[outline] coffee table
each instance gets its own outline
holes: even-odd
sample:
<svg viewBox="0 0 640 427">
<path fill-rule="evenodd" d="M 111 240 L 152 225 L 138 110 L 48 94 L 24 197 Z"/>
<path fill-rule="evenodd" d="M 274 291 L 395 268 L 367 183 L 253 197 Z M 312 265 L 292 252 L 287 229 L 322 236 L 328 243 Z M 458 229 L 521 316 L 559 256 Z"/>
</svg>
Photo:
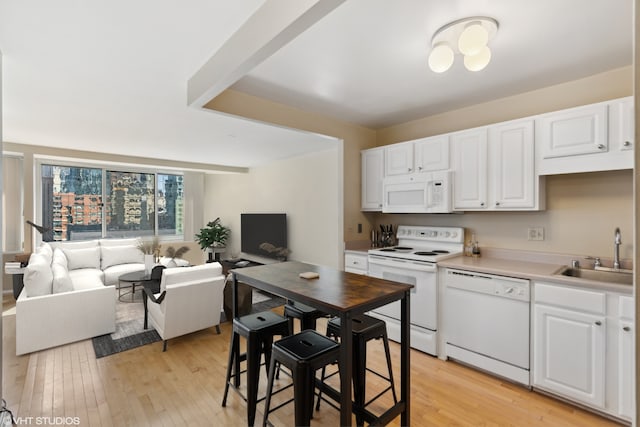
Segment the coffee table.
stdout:
<svg viewBox="0 0 640 427">
<path fill-rule="evenodd" d="M 151 275 L 142 270 L 123 274 L 118 278 L 119 282 L 130 283 L 131 284 L 132 291 L 123 293 L 121 292 L 123 285 L 119 283 L 118 290 L 118 299 L 123 302 L 125 302 L 120 298 L 124 295 L 131 294 L 131 302 L 135 301 L 134 300 L 134 296 L 137 284 L 142 284 L 151 280 Z"/>
</svg>

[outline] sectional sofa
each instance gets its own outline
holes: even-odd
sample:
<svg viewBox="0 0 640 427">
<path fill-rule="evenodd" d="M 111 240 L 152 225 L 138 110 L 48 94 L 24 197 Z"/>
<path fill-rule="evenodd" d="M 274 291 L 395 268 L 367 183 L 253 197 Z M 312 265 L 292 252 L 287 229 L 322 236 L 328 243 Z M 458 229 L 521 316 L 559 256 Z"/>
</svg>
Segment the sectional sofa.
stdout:
<svg viewBox="0 0 640 427">
<path fill-rule="evenodd" d="M 16 302 L 16 355 L 23 354 L 114 332 L 115 322 L 116 287 L 120 275 L 145 269 L 144 256 L 137 247 L 138 239 L 104 239 L 91 241 L 42 243 L 31 256 L 24 273 L 24 287 Z"/>
</svg>

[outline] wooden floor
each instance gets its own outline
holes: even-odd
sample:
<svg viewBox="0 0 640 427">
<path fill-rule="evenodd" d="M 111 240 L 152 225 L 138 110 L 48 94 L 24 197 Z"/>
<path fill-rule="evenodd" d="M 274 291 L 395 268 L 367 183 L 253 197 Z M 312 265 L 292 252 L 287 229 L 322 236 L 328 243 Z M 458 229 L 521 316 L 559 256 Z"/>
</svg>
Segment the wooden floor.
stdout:
<svg viewBox="0 0 640 427">
<path fill-rule="evenodd" d="M 28 424 L 24 417 L 33 417 L 29 425 L 47 425 L 41 417 L 50 417 L 51 425 L 57 420 L 52 417 L 77 417 L 67 420 L 67 425 L 98 426 L 246 426 L 246 405 L 237 393 L 230 391 L 227 408 L 221 407 L 227 361 L 230 325 L 226 323 L 221 326 L 222 334 L 217 336 L 213 328 L 169 341 L 168 351 L 163 354 L 161 342 L 96 360 L 91 339 L 19 357 L 15 357 L 15 315 L 3 316 L 3 395 L 20 424 Z M 481 373 L 453 362 L 445 362 L 416 351 L 411 351 L 411 387 L 412 391 L 411 412 L 412 426 L 597 426 L 618 425 L 606 419 L 518 386 Z M 311 425 L 339 425 L 339 411 L 324 403 L 315 415 Z M 271 415 L 269 419 L 274 425 L 293 426 L 293 405 L 289 404 Z M 369 344 L 369 364 L 384 373 L 384 351 L 380 342 Z M 369 396 L 384 385 L 372 375 L 367 377 Z M 371 407 L 374 413 L 381 413 L 384 405 L 391 397 L 386 395 Z M 400 347 L 392 342 L 392 355 L 397 359 Z M 263 402 L 258 407 L 257 425 L 261 424 Z M 288 397 L 289 389 L 277 395 L 281 399 Z M 4 309 L 11 307 L 5 295 Z M 289 380 L 283 375 L 280 384 L 284 385 Z M 392 424 L 399 425 L 399 418 Z"/>
</svg>

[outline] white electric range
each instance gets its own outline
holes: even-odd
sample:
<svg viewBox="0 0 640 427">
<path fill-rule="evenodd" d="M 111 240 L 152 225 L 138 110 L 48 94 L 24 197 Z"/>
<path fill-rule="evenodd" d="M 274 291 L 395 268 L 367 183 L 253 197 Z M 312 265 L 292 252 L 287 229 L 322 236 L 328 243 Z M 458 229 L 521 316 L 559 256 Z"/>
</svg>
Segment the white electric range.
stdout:
<svg viewBox="0 0 640 427">
<path fill-rule="evenodd" d="M 437 261 L 462 254 L 464 245 L 464 229 L 459 227 L 401 226 L 396 230 L 397 246 L 373 249 L 368 251 L 368 272 L 370 276 L 413 285 L 410 297 L 411 346 L 426 353 L 437 355 L 438 279 Z M 368 314 L 386 321 L 389 338 L 395 341 L 400 341 L 400 303 L 398 301 L 376 309 Z"/>
</svg>

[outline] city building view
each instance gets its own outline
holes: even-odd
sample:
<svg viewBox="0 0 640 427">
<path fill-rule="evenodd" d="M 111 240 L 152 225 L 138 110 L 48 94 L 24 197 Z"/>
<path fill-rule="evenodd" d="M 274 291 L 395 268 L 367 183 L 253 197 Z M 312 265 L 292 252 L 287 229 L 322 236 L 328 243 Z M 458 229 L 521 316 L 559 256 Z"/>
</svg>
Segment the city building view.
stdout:
<svg viewBox="0 0 640 427">
<path fill-rule="evenodd" d="M 43 234 L 43 241 L 85 240 L 104 237 L 128 237 L 149 236 L 157 234 L 166 235 L 181 235 L 183 218 L 183 176 L 177 175 L 113 171 L 95 168 L 42 165 L 41 169 L 42 189 L 42 225 L 49 230 Z"/>
</svg>

